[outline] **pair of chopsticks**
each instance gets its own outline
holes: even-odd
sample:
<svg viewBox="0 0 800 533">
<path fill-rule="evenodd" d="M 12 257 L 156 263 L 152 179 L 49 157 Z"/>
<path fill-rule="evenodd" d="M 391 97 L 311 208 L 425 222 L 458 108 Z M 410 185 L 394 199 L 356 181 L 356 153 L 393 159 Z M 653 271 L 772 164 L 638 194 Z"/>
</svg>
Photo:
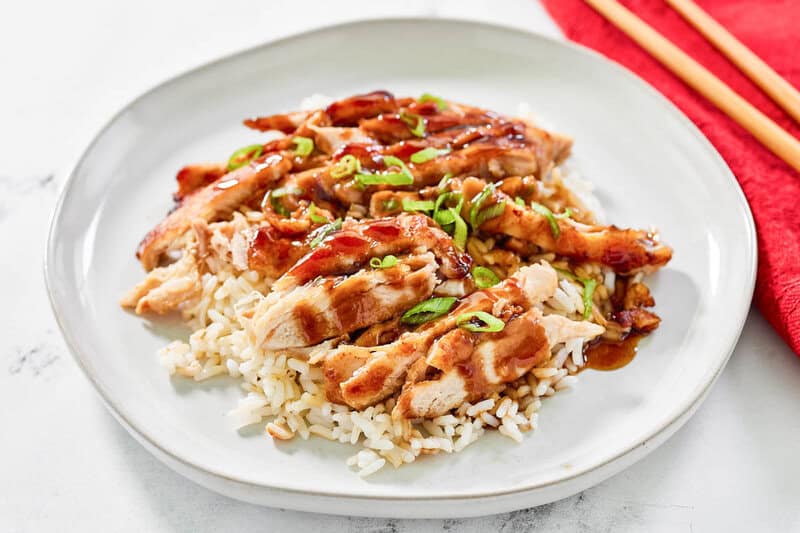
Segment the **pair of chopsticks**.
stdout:
<svg viewBox="0 0 800 533">
<path fill-rule="evenodd" d="M 794 168 L 800 172 L 800 142 L 728 86 L 699 63 L 615 0 L 584 0 L 614 25 L 625 33 L 686 83 L 747 130 L 767 148 Z M 668 4 L 676 10 L 707 39 L 777 103 L 788 114 L 800 123 L 800 93 L 790 84 L 691 0 L 665 0 Z"/>
</svg>

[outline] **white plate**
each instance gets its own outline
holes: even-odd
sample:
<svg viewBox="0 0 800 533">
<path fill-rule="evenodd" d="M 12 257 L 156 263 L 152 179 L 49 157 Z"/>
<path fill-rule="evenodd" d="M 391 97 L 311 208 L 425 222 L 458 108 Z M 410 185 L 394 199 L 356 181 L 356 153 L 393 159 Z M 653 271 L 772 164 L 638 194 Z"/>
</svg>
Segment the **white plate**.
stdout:
<svg viewBox="0 0 800 533">
<path fill-rule="evenodd" d="M 333 27 L 268 44 L 210 64 L 166 82 L 132 102 L 103 129 L 76 164 L 55 211 L 48 247 L 46 274 L 54 310 L 70 349 L 113 413 L 140 442 L 177 471 L 214 490 L 251 502 L 310 511 L 366 515 L 430 517 L 465 516 L 499 512 L 545 503 L 583 490 L 629 465 L 662 442 L 692 414 L 723 367 L 739 335 L 751 297 L 756 263 L 754 228 L 746 202 L 725 163 L 691 123 L 654 90 L 623 69 L 584 49 L 522 32 L 480 24 L 454 21 L 384 20 Z M 543 123 L 576 138 L 572 164 L 595 184 L 610 221 L 623 225 L 656 226 L 675 251 L 673 261 L 651 281 L 663 326 L 642 344 L 636 360 L 619 372 L 584 372 L 577 388 L 546 401 L 540 413 L 540 428 L 519 444 L 494 434 L 458 454 L 429 457 L 398 470 L 388 468 L 363 481 L 343 463 L 354 448 L 317 439 L 276 445 L 257 430 L 236 432 L 225 415 L 241 394 L 233 381 L 223 379 L 200 384 L 168 378 L 154 354 L 177 330 L 149 324 L 120 310 L 117 300 L 143 273 L 132 253 L 141 236 L 168 212 L 175 170 L 187 162 L 224 160 L 234 148 L 257 141 L 261 135 L 239 125 L 243 117 L 295 109 L 302 97 L 319 91 L 336 97 L 383 87 L 405 96 L 427 91 L 514 114 L 520 102 L 528 102 Z"/>
</svg>

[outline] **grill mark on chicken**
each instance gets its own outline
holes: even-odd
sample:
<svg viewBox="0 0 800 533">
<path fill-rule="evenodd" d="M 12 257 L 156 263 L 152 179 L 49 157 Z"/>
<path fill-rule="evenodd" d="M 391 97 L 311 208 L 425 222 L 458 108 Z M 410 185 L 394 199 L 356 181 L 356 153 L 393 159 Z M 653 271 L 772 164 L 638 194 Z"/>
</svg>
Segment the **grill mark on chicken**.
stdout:
<svg viewBox="0 0 800 533">
<path fill-rule="evenodd" d="M 257 305 L 253 317 L 253 327 L 258 345 L 268 349 L 279 349 L 314 345 L 324 340 L 352 332 L 389 319 L 406 309 L 429 297 L 438 281 L 436 274 L 437 267 L 433 253 L 401 258 L 397 266 L 380 270 L 363 270 L 350 276 L 323 277 L 288 291 L 271 293 Z"/>
<path fill-rule="evenodd" d="M 491 201 L 484 202 L 485 207 L 505 200 L 505 209 L 500 215 L 485 222 L 480 229 L 491 234 L 502 234 L 535 244 L 546 251 L 551 251 L 579 262 L 598 262 L 610 267 L 617 273 L 628 274 L 640 271 L 652 271 L 666 264 L 671 258 L 672 252 L 669 247 L 659 242 L 656 236 L 646 231 L 630 229 L 621 229 L 615 226 L 585 225 L 576 223 L 568 219 L 555 220 L 559 230 L 559 237 L 554 236 L 549 220 L 529 207 L 518 205 L 501 191 L 494 191 Z M 474 198 L 487 184 L 471 177 L 463 181 L 462 189 L 465 198 Z"/>
<path fill-rule="evenodd" d="M 396 341 L 388 345 L 373 347 L 342 346 L 336 349 L 325 359 L 324 368 L 338 365 L 339 358 L 345 355 L 349 361 L 357 354 L 359 358 L 370 354 L 367 362 L 350 377 L 339 384 L 342 399 L 350 406 L 359 409 L 375 403 L 394 393 L 402 385 L 406 372 L 410 366 L 427 352 L 436 338 L 455 328 L 456 317 L 465 312 L 481 311 L 499 314 L 503 309 L 518 306 L 525 309 L 551 296 L 557 288 L 557 277 L 551 266 L 533 265 L 522 269 L 496 286 L 476 292 L 466 297 L 446 316 L 423 325 L 415 331 L 403 335 Z M 334 373 L 326 371 L 326 375 Z"/>
<path fill-rule="evenodd" d="M 157 266 L 161 256 L 173 242 L 190 228 L 192 219 L 200 219 L 210 223 L 226 216 L 253 197 L 263 193 L 270 183 L 275 182 L 291 168 L 291 161 L 274 153 L 262 160 L 258 160 L 226 174 L 188 197 L 160 223 L 144 237 L 137 250 L 137 256 L 146 270 L 150 270 Z"/>
</svg>

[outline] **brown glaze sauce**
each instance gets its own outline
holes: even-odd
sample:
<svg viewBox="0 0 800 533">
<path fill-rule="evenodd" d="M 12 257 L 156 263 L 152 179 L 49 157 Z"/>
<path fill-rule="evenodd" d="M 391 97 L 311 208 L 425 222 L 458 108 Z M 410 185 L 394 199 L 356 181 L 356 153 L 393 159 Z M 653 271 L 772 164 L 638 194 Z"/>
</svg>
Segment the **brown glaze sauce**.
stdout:
<svg viewBox="0 0 800 533">
<path fill-rule="evenodd" d="M 585 368 L 590 368 L 595 370 L 608 371 L 620 369 L 630 363 L 634 358 L 637 352 L 637 346 L 639 342 L 645 335 L 637 333 L 632 333 L 624 339 L 620 341 L 602 341 L 589 345 L 584 351 L 584 356 L 586 360 Z"/>
</svg>

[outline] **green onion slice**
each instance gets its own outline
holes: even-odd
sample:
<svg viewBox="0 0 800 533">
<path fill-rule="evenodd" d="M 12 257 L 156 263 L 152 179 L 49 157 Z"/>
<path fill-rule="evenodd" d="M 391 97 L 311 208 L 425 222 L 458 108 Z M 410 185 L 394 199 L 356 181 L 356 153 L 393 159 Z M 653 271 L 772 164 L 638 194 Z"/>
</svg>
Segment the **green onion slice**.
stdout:
<svg viewBox="0 0 800 533">
<path fill-rule="evenodd" d="M 321 224 L 325 224 L 329 222 L 327 218 L 317 213 L 317 206 L 313 202 L 309 205 L 309 209 L 308 211 L 310 220 L 315 223 Z"/>
<path fill-rule="evenodd" d="M 439 111 L 445 110 L 449 107 L 443 98 L 433 95 L 429 93 L 423 93 L 418 100 L 421 104 L 430 101 L 435 102 Z"/>
<path fill-rule="evenodd" d="M 554 239 L 558 239 L 560 235 L 560 229 L 558 225 L 557 221 L 550 209 L 543 205 L 536 202 L 531 202 L 531 208 L 536 212 L 547 219 L 549 223 L 553 237 Z"/>
<path fill-rule="evenodd" d="M 434 208 L 434 201 L 430 200 L 414 200 L 405 198 L 402 201 L 403 210 L 408 212 L 408 211 L 431 212 Z"/>
<path fill-rule="evenodd" d="M 377 269 L 381 269 L 390 268 L 396 266 L 398 263 L 397 257 L 393 255 L 388 255 L 383 258 L 373 257 L 370 261 L 370 266 Z"/>
<path fill-rule="evenodd" d="M 403 174 L 405 174 L 413 179 L 413 175 L 410 171 L 405 163 L 400 159 L 394 156 L 388 155 L 383 157 L 384 164 L 387 168 L 391 166 L 396 166 L 400 168 Z"/>
<path fill-rule="evenodd" d="M 268 198 L 269 203 L 275 212 L 283 216 L 289 216 L 290 214 L 289 210 L 281 203 L 280 198 L 289 195 L 300 195 L 304 194 L 304 190 L 297 187 L 288 186 L 290 187 L 282 187 L 274 189 L 268 192 L 265 200 Z"/>
<path fill-rule="evenodd" d="M 521 197 L 517 196 L 515 198 L 515 204 L 519 206 L 525 206 L 525 201 Z"/>
<path fill-rule="evenodd" d="M 568 207 L 563 211 L 565 212 L 561 213 L 552 215 L 557 219 L 564 219 L 571 218 L 573 213 L 572 209 Z"/>
<path fill-rule="evenodd" d="M 389 198 L 391 199 L 384 200 L 383 203 L 383 209 L 387 211 L 393 211 L 399 208 L 401 206 L 395 198 Z"/>
<path fill-rule="evenodd" d="M 410 156 L 410 160 L 412 163 L 419 164 L 424 163 L 431 160 L 443 155 L 450 153 L 450 149 L 447 148 L 443 149 L 438 149 L 433 147 L 429 147 L 421 150 L 415 153 Z"/>
<path fill-rule="evenodd" d="M 453 174 L 448 172 L 443 176 L 438 185 L 439 190 L 443 190 L 446 186 L 449 181 L 453 176 Z"/>
<path fill-rule="evenodd" d="M 503 321 L 486 312 L 480 311 L 463 313 L 456 318 L 456 325 L 471 332 L 498 332 L 503 330 L 505 325 Z"/>
<path fill-rule="evenodd" d="M 310 248 L 313 249 L 320 245 L 326 237 L 332 233 L 341 229 L 342 225 L 342 221 L 341 218 L 337 218 L 336 220 L 325 225 L 320 227 L 317 231 L 318 232 L 315 238 L 310 242 Z"/>
<path fill-rule="evenodd" d="M 456 247 L 461 251 L 465 250 L 468 231 L 467 224 L 458 212 L 453 208 L 449 208 L 449 212 L 452 214 L 454 221 L 453 240 Z"/>
<path fill-rule="evenodd" d="M 364 186 L 375 185 L 392 185 L 399 186 L 410 185 L 414 183 L 414 177 L 403 173 L 370 174 L 359 174 L 354 175 L 355 182 L 360 185 Z"/>
<path fill-rule="evenodd" d="M 255 144 L 253 145 L 245 146 L 235 151 L 230 157 L 228 163 L 228 171 L 231 171 L 241 167 L 247 164 L 261 155 L 263 151 L 263 145 L 259 144 Z"/>
<path fill-rule="evenodd" d="M 304 189 L 294 186 L 288 186 L 286 187 L 282 187 L 272 190 L 272 196 L 275 198 L 279 198 L 285 196 L 292 195 L 299 196 L 304 194 Z"/>
<path fill-rule="evenodd" d="M 506 202 L 502 201 L 480 211 L 476 218 L 476 226 L 472 227 L 475 229 L 480 228 L 483 223 L 490 219 L 495 218 L 503 214 L 505 210 Z"/>
<path fill-rule="evenodd" d="M 401 318 L 402 323 L 416 325 L 431 321 L 447 313 L 452 307 L 457 299 L 454 297 L 435 297 L 420 303 L 416 305 L 404 313 Z"/>
<path fill-rule="evenodd" d="M 359 160 L 354 156 L 349 154 L 344 156 L 331 168 L 330 173 L 331 177 L 335 179 L 340 179 L 359 172 L 361 171 L 361 165 Z"/>
<path fill-rule="evenodd" d="M 472 205 L 469 214 L 470 224 L 474 230 L 478 228 L 477 218 L 481 208 L 486 199 L 494 193 L 496 188 L 494 183 L 488 185 L 471 201 Z"/>
<path fill-rule="evenodd" d="M 567 278 L 573 281 L 577 281 L 579 279 L 573 273 L 567 270 L 559 268 L 554 268 L 554 270 L 558 273 Z"/>
<path fill-rule="evenodd" d="M 458 213 L 460 213 L 464 202 L 463 195 L 458 192 L 446 192 L 439 195 L 434 205 L 433 216 L 434 220 L 443 227 L 453 223 L 455 220 L 446 203 L 452 199 L 457 200 L 457 204 L 454 209 Z M 446 209 L 441 209 L 443 204 Z"/>
<path fill-rule="evenodd" d="M 475 266 L 472 271 L 472 275 L 476 285 L 480 289 L 485 289 L 497 285 L 500 281 L 499 277 L 489 268 L 481 266 Z"/>
<path fill-rule="evenodd" d="M 294 154 L 301 157 L 305 157 L 309 155 L 313 152 L 314 148 L 314 142 L 311 138 L 299 136 L 295 136 L 292 140 L 293 144 L 295 144 Z"/>
<path fill-rule="evenodd" d="M 593 295 L 597 284 L 596 280 L 592 279 L 580 279 L 584 286 L 583 295 L 583 299 L 582 297 L 584 307 L 583 318 L 588 319 L 592 316 L 593 299 Z"/>
<path fill-rule="evenodd" d="M 408 126 L 411 133 L 417 137 L 425 137 L 425 120 L 422 116 L 404 111 L 399 114 L 400 120 L 404 122 Z"/>
</svg>

